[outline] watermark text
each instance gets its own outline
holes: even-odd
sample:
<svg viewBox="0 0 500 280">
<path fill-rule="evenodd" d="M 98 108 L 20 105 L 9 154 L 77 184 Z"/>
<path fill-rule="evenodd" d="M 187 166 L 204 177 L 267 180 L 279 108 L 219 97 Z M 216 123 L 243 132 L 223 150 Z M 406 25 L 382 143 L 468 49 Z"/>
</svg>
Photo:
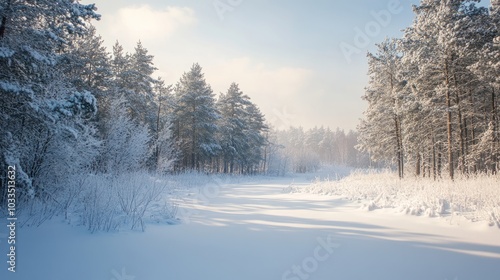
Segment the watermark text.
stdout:
<svg viewBox="0 0 500 280">
<path fill-rule="evenodd" d="M 7 183 L 8 187 L 7 192 L 7 208 L 8 214 L 7 218 L 8 238 L 7 242 L 8 244 L 8 255 L 7 253 L 8 261 L 8 271 L 12 272 L 16 272 L 16 223 L 17 219 L 16 214 L 16 205 L 17 201 L 16 196 L 16 166 L 8 166 L 7 175 Z"/>
</svg>

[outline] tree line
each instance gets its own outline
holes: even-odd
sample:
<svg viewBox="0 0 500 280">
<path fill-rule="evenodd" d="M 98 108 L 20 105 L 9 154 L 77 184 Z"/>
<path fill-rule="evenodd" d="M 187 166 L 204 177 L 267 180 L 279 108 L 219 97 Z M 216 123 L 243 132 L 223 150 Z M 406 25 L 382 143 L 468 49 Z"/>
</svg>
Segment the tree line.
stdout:
<svg viewBox="0 0 500 280">
<path fill-rule="evenodd" d="M 291 128 L 286 131 L 277 131 L 271 128 L 260 110 L 236 83 L 232 83 L 227 91 L 216 96 L 204 76 L 202 67 L 196 63 L 173 85 L 168 85 L 160 78 L 152 77 L 157 69 L 153 62 L 154 58 L 139 40 L 132 52 L 127 52 L 117 41 L 110 52 L 104 46 L 104 42 L 90 22 L 100 18 L 94 5 L 84 5 L 72 0 L 8 1 L 0 1 L 0 166 L 1 204 L 5 203 L 7 188 L 6 169 L 10 166 L 16 166 L 16 192 L 21 199 L 36 199 L 42 206 L 64 204 L 66 209 L 80 191 L 69 187 L 75 185 L 74 175 L 108 175 L 112 178 L 140 171 L 162 174 L 195 171 L 208 173 L 255 174 L 280 174 L 315 171 L 322 163 L 346 165 L 359 165 L 360 153 L 355 150 L 356 132 L 333 131 L 328 128 L 315 128 L 305 132 L 302 128 Z"/>
<path fill-rule="evenodd" d="M 316 127 L 306 130 L 301 127 L 291 127 L 286 130 L 271 130 L 266 136 L 269 140 L 270 144 L 265 148 L 264 155 L 266 165 L 266 170 L 268 174 L 282 175 L 289 172 L 296 173 L 303 173 L 314 172 L 323 166 L 327 165 L 334 166 L 345 166 L 361 168 L 378 167 L 375 163 L 371 162 L 367 154 L 356 149 L 359 135 L 356 131 L 350 131 L 346 132 L 340 129 L 333 130 L 327 127 Z"/>
<path fill-rule="evenodd" d="M 117 41 L 110 54 L 90 21 L 100 19 L 94 5 L 84 5 L 72 0 L 56 1 L 42 0 L 36 1 L 0 1 L 0 160 L 2 195 L 3 204 L 7 186 L 6 167 L 16 165 L 16 178 L 18 197 L 37 197 L 49 200 L 57 189 L 73 183 L 70 175 L 95 173 L 110 174 L 123 174 L 140 170 L 163 173 L 193 170 L 210 173 L 252 173 L 261 172 L 262 153 L 267 142 L 264 136 L 268 129 L 264 116 L 247 95 L 234 83 L 217 98 L 205 79 L 201 66 L 196 63 L 180 79 L 175 85 L 166 85 L 163 80 L 152 76 L 156 70 L 152 56 L 139 41 L 133 52 L 128 54 Z"/>
<path fill-rule="evenodd" d="M 478 6 L 477 1 L 465 0 L 422 0 L 418 6 L 414 6 L 415 18 L 412 25 L 404 30 L 404 36 L 398 39 L 390 38 L 377 45 L 377 53 L 368 53 L 369 75 L 370 79 L 363 99 L 369 103 L 358 129 L 360 134 L 358 147 L 371 155 L 374 160 L 389 162 L 397 166 L 401 178 L 409 171 L 419 176 L 439 178 L 446 172 L 446 177 L 453 179 L 457 173 L 468 174 L 481 172 L 496 173 L 500 167 L 500 114 L 499 110 L 500 86 L 500 1 L 492 1 L 489 8 Z"/>
</svg>

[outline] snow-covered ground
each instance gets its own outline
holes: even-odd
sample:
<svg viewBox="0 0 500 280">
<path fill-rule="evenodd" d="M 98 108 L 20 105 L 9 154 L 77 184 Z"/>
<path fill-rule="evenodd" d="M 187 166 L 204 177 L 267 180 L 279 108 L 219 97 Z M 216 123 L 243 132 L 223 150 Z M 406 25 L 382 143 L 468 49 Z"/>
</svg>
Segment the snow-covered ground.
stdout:
<svg viewBox="0 0 500 280">
<path fill-rule="evenodd" d="M 292 186 L 286 191 L 327 195 L 338 195 L 361 204 L 363 208 L 370 211 L 383 208 L 391 208 L 398 212 L 419 216 L 438 217 L 450 217 L 450 219 L 467 219 L 473 221 L 488 221 L 490 225 L 500 227 L 500 176 L 495 176 L 482 174 L 465 177 L 459 176 L 453 181 L 446 179 L 440 179 L 407 177 L 401 180 L 394 172 L 379 170 L 360 170 L 352 172 L 349 176 L 340 179 L 330 180 L 318 180 L 306 187 L 296 187 Z"/>
<path fill-rule="evenodd" d="M 0 279 L 85 280 L 199 280 L 203 279 L 218 280 L 316 279 L 321 280 L 375 279 L 464 280 L 500 280 L 500 230 L 483 222 L 473 223 L 464 219 L 459 222 L 448 217 L 432 218 L 397 214 L 391 209 L 381 209 L 371 212 L 361 209 L 360 204 L 335 196 L 328 196 L 309 193 L 290 193 L 286 191 L 292 183 L 294 188 L 306 188 L 313 178 L 305 176 L 292 178 L 259 178 L 236 181 L 215 180 L 201 189 L 192 188 L 177 196 L 178 212 L 184 222 L 177 225 L 149 224 L 146 232 L 130 231 L 91 234 L 83 227 L 68 226 L 56 219 L 36 228 L 20 228 L 17 234 L 17 273 L 9 273 L 4 261 L 0 270 Z M 0 235 L 0 248 L 6 261 L 5 235 Z"/>
</svg>

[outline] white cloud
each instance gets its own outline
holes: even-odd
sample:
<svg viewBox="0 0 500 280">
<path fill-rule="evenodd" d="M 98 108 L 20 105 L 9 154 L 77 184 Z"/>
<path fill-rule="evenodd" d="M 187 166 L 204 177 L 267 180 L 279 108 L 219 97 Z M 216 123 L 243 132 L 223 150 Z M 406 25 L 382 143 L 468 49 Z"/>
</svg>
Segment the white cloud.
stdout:
<svg viewBox="0 0 500 280">
<path fill-rule="evenodd" d="M 314 81 L 314 71 L 305 68 L 285 66 L 281 67 L 272 67 L 267 64 L 253 60 L 248 57 L 239 57 L 209 66 L 205 70 L 207 81 L 212 85 L 214 89 L 225 92 L 229 87 L 230 83 L 235 82 L 239 84 L 242 91 L 251 97 L 251 98 L 262 110 L 266 115 L 267 119 L 275 125 L 279 126 L 283 121 L 282 112 L 286 111 L 287 120 L 300 119 L 303 112 L 303 107 L 311 104 L 301 104 L 298 97 L 308 93 Z"/>
<path fill-rule="evenodd" d="M 255 93 L 265 93 L 277 97 L 284 97 L 299 94 L 310 81 L 313 76 L 313 71 L 304 68 L 292 67 L 280 67 L 274 68 L 260 62 L 254 62 L 250 57 L 241 57 L 226 61 L 215 66 L 211 69 L 207 69 L 207 73 L 211 82 L 218 85 L 222 84 L 226 84 L 228 89 L 230 83 L 233 82 L 239 83 L 243 90 Z"/>
<path fill-rule="evenodd" d="M 123 45 L 134 45 L 139 40 L 144 42 L 155 41 L 168 38 L 184 27 L 195 24 L 197 21 L 194 11 L 190 8 L 186 7 L 176 7 L 172 6 L 161 9 L 155 9 L 148 5 L 141 5 L 139 6 L 131 6 L 120 8 L 115 13 L 106 15 L 98 24 L 98 30 L 107 38 L 115 38 L 120 41 Z"/>
</svg>

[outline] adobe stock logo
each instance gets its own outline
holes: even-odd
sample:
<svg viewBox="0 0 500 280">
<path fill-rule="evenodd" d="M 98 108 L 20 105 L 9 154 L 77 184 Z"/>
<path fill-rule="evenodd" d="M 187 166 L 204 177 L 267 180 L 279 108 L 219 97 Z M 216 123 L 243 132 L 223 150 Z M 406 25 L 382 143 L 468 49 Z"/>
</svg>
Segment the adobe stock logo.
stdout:
<svg viewBox="0 0 500 280">
<path fill-rule="evenodd" d="M 134 280 L 136 276 L 128 275 L 126 272 L 125 268 L 122 268 L 121 273 L 113 269 L 111 272 L 112 273 L 114 277 L 109 280 Z"/>
<path fill-rule="evenodd" d="M 244 2 L 244 0 L 217 0 L 213 1 L 213 6 L 221 22 L 225 19 L 225 14 L 232 12 Z"/>
<path fill-rule="evenodd" d="M 289 113 L 288 109 L 286 106 L 281 108 L 281 110 L 280 111 L 277 107 L 273 109 L 273 114 L 270 119 L 271 122 L 277 130 L 286 130 L 293 126 L 294 122 L 295 124 L 296 116 L 293 114 Z"/>
<path fill-rule="evenodd" d="M 341 244 L 334 242 L 333 236 L 329 235 L 326 239 L 318 237 L 317 240 L 318 244 L 313 251 L 312 256 L 307 257 L 303 259 L 300 265 L 293 265 L 290 270 L 285 271 L 282 276 L 281 280 L 304 280 L 309 279 L 311 275 L 319 269 L 320 263 L 327 261 L 334 252 L 334 249 L 339 248 Z"/>
<path fill-rule="evenodd" d="M 394 15 L 400 14 L 403 10 L 400 0 L 391 0 L 387 5 L 387 9 L 379 11 L 380 12 L 372 11 L 370 13 L 374 20 L 370 21 L 364 25 L 364 30 L 358 27 L 354 28 L 355 35 L 352 44 L 345 42 L 341 42 L 339 46 L 342 52 L 348 63 L 352 63 L 352 56 L 354 55 L 361 54 L 363 49 L 365 49 L 372 43 L 372 39 L 380 35 L 380 34 L 385 27 L 389 26 L 392 20 Z"/>
<path fill-rule="evenodd" d="M 219 196 L 223 187 L 229 184 L 230 180 L 229 177 L 224 177 L 224 180 L 216 177 L 212 177 L 208 183 L 202 188 L 198 190 L 200 191 L 194 196 L 193 203 L 196 205 L 203 205 L 207 206 L 210 205 L 210 201 L 215 198 Z M 183 208 L 179 208 L 177 213 L 177 217 L 185 223 L 190 225 L 191 221 L 191 217 L 197 214 L 198 212 L 197 210 L 188 208 L 187 209 Z"/>
</svg>

